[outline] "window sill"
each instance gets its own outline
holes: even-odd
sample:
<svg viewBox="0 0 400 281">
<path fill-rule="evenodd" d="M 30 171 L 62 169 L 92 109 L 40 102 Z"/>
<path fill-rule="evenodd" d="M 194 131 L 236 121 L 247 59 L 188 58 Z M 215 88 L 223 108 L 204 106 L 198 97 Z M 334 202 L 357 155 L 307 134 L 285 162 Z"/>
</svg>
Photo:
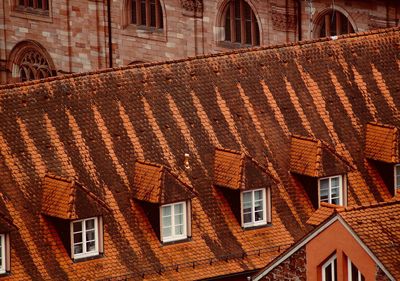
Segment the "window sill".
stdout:
<svg viewBox="0 0 400 281">
<path fill-rule="evenodd" d="M 188 242 L 192 241 L 192 237 L 188 237 L 183 239 L 171 241 L 165 242 L 160 243 L 163 245 L 161 246 L 166 246 L 176 244 Z"/>
<path fill-rule="evenodd" d="M 11 275 L 11 272 L 10 271 L 6 271 L 4 272 L 0 272 L 0 278 L 5 277 L 7 277 Z"/>
<path fill-rule="evenodd" d="M 233 43 L 228 41 L 221 41 L 217 43 L 217 47 L 228 49 L 235 49 L 248 48 L 259 47 L 259 45 L 254 45 L 254 46 L 250 44 Z"/>
<path fill-rule="evenodd" d="M 50 11 L 46 11 L 37 9 L 30 9 L 26 8 L 26 9 L 17 7 L 16 9 L 10 12 L 10 16 L 13 17 L 23 18 L 25 19 L 39 21 L 51 23 L 54 21 L 50 15 Z"/>
<path fill-rule="evenodd" d="M 156 41 L 165 42 L 167 41 L 167 38 L 165 28 L 161 29 L 151 28 L 147 28 L 143 26 L 138 26 L 131 24 L 127 26 L 122 30 L 121 34 L 125 36 L 141 38 L 148 40 L 152 40 Z"/>
<path fill-rule="evenodd" d="M 246 231 L 249 230 L 253 230 L 262 228 L 271 227 L 272 225 L 272 223 L 267 223 L 265 224 L 253 226 L 244 227 L 243 225 L 242 229 Z"/>
<path fill-rule="evenodd" d="M 74 263 L 78 263 L 87 261 L 97 259 L 104 257 L 104 253 L 102 253 L 95 255 L 86 257 L 78 258 L 74 258 L 72 259 Z"/>
</svg>

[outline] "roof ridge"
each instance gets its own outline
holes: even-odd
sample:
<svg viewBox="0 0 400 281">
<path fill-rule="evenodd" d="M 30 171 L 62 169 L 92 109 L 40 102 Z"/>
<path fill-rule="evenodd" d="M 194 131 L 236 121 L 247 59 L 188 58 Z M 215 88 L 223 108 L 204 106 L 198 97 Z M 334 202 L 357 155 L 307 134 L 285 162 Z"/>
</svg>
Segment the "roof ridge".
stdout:
<svg viewBox="0 0 400 281">
<path fill-rule="evenodd" d="M 353 33 L 337 36 L 334 40 L 330 37 L 326 37 L 301 41 L 258 47 L 236 49 L 231 51 L 216 53 L 202 55 L 185 58 L 155 62 L 116 67 L 114 68 L 108 68 L 86 72 L 82 72 L 70 74 L 49 77 L 44 79 L 34 80 L 11 84 L 0 85 L 0 90 L 7 89 L 11 89 L 23 87 L 30 85 L 40 84 L 60 80 L 64 80 L 84 76 L 89 76 L 112 72 L 120 70 L 125 70 L 136 69 L 155 66 L 168 65 L 187 62 L 189 61 L 205 59 L 215 57 L 222 57 L 237 54 L 247 53 L 278 49 L 288 48 L 298 46 L 305 46 L 320 43 L 364 37 L 379 34 L 381 35 L 385 33 L 396 32 L 400 32 L 400 27 L 392 27 L 390 28 L 376 29 L 363 32 Z"/>
<path fill-rule="evenodd" d="M 215 147 L 215 150 L 219 150 L 225 152 L 233 153 L 234 154 L 239 155 L 241 156 L 244 152 L 239 151 L 231 149 L 219 147 Z"/>
<path fill-rule="evenodd" d="M 72 177 L 65 177 L 54 174 L 50 172 L 46 172 L 45 176 L 43 177 L 46 177 L 62 181 L 73 184 L 73 182 L 76 180 Z"/>
<path fill-rule="evenodd" d="M 378 126 L 384 128 L 396 129 L 398 128 L 394 125 L 382 123 L 374 121 L 370 121 L 372 122 L 368 122 L 367 124 L 372 124 L 370 125 Z"/>
<path fill-rule="evenodd" d="M 308 141 L 318 143 L 319 139 L 316 138 L 311 136 L 306 136 L 294 134 L 291 134 L 291 138 L 292 137 L 299 139 Z"/>
<path fill-rule="evenodd" d="M 354 206 L 345 207 L 339 212 L 345 212 L 356 211 L 364 209 L 381 207 L 383 206 L 387 206 L 391 205 L 400 204 L 400 198 L 395 198 L 395 197 L 390 200 L 391 201 L 386 201 L 374 203 L 365 204 Z"/>
</svg>

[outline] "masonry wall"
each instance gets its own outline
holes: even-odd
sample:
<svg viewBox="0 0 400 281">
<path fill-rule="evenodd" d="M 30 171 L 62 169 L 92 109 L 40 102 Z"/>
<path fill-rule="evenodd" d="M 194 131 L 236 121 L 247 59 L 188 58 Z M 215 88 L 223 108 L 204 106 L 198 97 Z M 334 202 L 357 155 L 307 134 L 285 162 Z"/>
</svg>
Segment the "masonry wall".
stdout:
<svg viewBox="0 0 400 281">
<path fill-rule="evenodd" d="M 234 47 L 227 44 L 221 44 L 224 31 L 222 15 L 228 0 L 161 0 L 164 20 L 164 27 L 162 31 L 152 31 L 137 27 L 126 21 L 128 0 L 111 0 L 111 11 L 112 63 L 109 62 L 107 0 L 50 0 L 50 9 L 49 16 L 43 16 L 31 13 L 17 11 L 15 7 L 16 0 L 8 0 L 0 4 L 0 83 L 11 82 L 20 80 L 12 70 L 12 62 L 10 62 L 10 55 L 14 47 L 23 40 L 34 40 L 46 49 L 54 64 L 57 74 L 87 71 L 113 66 L 121 66 L 137 62 L 157 61 L 183 58 L 189 56 L 225 51 Z M 369 1 L 361 0 L 338 0 L 334 2 L 327 0 L 301 1 L 292 0 L 246 0 L 252 8 L 258 20 L 261 36 L 261 45 L 278 44 L 306 39 L 315 38 L 322 14 L 333 7 L 348 16 L 356 31 L 365 31 L 370 29 L 394 26 L 399 24 L 400 2 L 391 0 Z M 298 27 L 298 20 L 301 20 L 301 28 Z"/>
<path fill-rule="evenodd" d="M 281 280 L 284 281 L 298 281 L 307 280 L 306 275 L 306 254 L 305 247 L 302 247 L 296 252 L 266 275 L 262 280 L 267 281 Z"/>
</svg>

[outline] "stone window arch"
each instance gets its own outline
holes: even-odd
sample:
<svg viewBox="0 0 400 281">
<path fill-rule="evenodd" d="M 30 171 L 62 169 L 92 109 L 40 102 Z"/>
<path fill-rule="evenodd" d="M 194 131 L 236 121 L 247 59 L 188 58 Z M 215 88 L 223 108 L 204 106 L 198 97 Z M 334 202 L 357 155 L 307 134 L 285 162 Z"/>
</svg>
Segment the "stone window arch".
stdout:
<svg viewBox="0 0 400 281">
<path fill-rule="evenodd" d="M 229 0 L 224 4 L 220 18 L 220 24 L 223 28 L 221 35 L 220 41 L 228 43 L 240 45 L 255 46 L 260 45 L 260 30 L 258 21 L 255 13 L 249 3 L 245 0 Z"/>
<path fill-rule="evenodd" d="M 19 43 L 14 47 L 10 55 L 9 64 L 8 69 L 11 71 L 13 80 L 15 82 L 21 82 L 45 78 L 56 75 L 55 67 L 51 58 L 46 49 L 37 42 L 28 40 Z"/>
<path fill-rule="evenodd" d="M 336 7 L 335 8 L 326 10 L 320 13 L 316 19 L 316 23 L 314 33 L 316 38 L 320 38 L 324 37 L 335 36 L 352 33 L 356 32 L 355 31 L 355 26 L 348 14 L 343 10 Z"/>
</svg>

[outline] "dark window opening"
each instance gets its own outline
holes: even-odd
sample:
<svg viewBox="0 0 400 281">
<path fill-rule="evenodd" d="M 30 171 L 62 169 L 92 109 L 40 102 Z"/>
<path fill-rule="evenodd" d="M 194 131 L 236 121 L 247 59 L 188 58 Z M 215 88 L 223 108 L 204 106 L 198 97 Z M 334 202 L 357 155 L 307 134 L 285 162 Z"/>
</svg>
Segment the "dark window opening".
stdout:
<svg viewBox="0 0 400 281">
<path fill-rule="evenodd" d="M 322 19 L 321 24 L 320 37 L 335 36 L 344 34 L 353 33 L 354 29 L 347 17 L 341 13 L 337 11 L 331 11 L 323 16 Z"/>
<path fill-rule="evenodd" d="M 249 4 L 242 0 L 231 0 L 227 5 L 225 13 L 225 41 L 233 43 L 238 43 L 244 45 L 260 45 L 260 41 L 259 28 L 257 20 L 254 13 Z"/>
<path fill-rule="evenodd" d="M 151 28 L 162 29 L 163 27 L 163 18 L 161 5 L 159 0 L 131 0 L 131 23 L 139 26 L 143 26 L 147 28 Z"/>
<path fill-rule="evenodd" d="M 49 0 L 19 0 L 18 3 L 19 8 L 28 9 L 35 9 L 47 11 L 49 10 Z"/>
</svg>

